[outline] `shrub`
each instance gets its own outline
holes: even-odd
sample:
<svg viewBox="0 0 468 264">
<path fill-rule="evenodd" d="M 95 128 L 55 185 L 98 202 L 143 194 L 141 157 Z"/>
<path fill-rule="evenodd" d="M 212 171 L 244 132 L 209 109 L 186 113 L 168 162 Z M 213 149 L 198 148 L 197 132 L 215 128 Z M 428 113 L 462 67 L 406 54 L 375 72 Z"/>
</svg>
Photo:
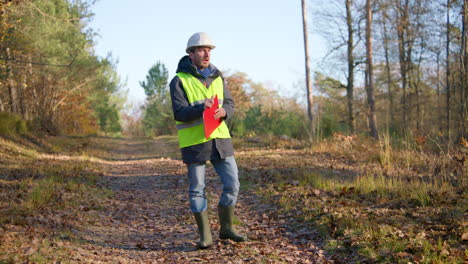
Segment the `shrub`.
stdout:
<svg viewBox="0 0 468 264">
<path fill-rule="evenodd" d="M 242 121 L 243 125 L 242 130 L 246 133 L 265 134 L 278 136 L 282 136 L 282 135 L 294 138 L 302 138 L 305 136 L 304 121 L 306 117 L 301 113 L 294 111 L 289 111 L 288 109 L 280 108 L 268 110 L 264 110 L 262 105 L 257 105 L 247 110 L 245 119 Z"/>
<path fill-rule="evenodd" d="M 25 134 L 28 132 L 28 128 L 27 121 L 23 119 L 18 115 L 16 114 L 5 112 L 0 112 L 0 135 L 7 136 L 9 136 L 19 134 Z"/>
</svg>

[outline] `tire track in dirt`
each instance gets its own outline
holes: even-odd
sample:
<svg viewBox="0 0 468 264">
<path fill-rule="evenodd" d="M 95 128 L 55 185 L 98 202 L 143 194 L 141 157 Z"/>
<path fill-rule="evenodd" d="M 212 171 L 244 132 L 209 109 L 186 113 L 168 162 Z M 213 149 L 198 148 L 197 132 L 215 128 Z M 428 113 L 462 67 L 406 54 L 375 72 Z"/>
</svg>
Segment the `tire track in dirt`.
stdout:
<svg viewBox="0 0 468 264">
<path fill-rule="evenodd" d="M 126 154 L 128 158 L 107 162 L 108 171 L 101 184 L 113 191 L 113 196 L 104 202 L 104 208 L 100 210 L 95 222 L 76 227 L 73 231 L 79 242 L 70 257 L 71 263 L 252 263 L 330 263 L 313 241 L 314 231 L 305 225 L 299 227 L 293 223 L 291 216 L 276 216 L 272 206 L 261 202 L 250 190 L 241 190 L 236 213 L 242 224 L 236 227 L 243 234 L 248 234 L 250 240 L 244 243 L 236 243 L 218 240 L 217 204 L 221 190 L 220 182 L 212 167 L 207 165 L 207 190 L 209 202 L 209 213 L 214 242 L 214 246 L 207 250 L 197 250 L 194 243 L 198 238 L 196 225 L 188 206 L 186 168 L 180 160 L 168 158 L 134 158 L 145 151 L 132 147 L 132 142 L 126 139 L 125 144 L 118 144 L 116 151 Z M 167 156 L 169 146 L 159 141 L 154 141 L 152 148 L 160 149 L 161 156 Z"/>
</svg>

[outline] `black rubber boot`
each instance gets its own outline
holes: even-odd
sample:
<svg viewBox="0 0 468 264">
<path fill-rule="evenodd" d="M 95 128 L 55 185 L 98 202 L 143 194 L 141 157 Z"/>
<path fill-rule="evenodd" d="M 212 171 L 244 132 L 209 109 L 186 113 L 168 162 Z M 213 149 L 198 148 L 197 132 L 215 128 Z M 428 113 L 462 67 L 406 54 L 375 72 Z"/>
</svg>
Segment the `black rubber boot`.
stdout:
<svg viewBox="0 0 468 264">
<path fill-rule="evenodd" d="M 197 247 L 200 249 L 205 249 L 211 247 L 213 243 L 212 238 L 208 216 L 208 214 L 206 210 L 198 213 L 194 213 L 195 219 L 198 226 L 198 228 L 200 236 L 200 241 L 197 242 Z"/>
<path fill-rule="evenodd" d="M 220 239 L 230 239 L 236 242 L 242 242 L 247 240 L 247 237 L 241 235 L 237 233 L 233 226 L 234 212 L 234 207 L 232 206 L 228 207 L 220 206 L 218 208 L 219 219 L 221 227 L 220 229 L 220 233 L 219 235 Z"/>
</svg>

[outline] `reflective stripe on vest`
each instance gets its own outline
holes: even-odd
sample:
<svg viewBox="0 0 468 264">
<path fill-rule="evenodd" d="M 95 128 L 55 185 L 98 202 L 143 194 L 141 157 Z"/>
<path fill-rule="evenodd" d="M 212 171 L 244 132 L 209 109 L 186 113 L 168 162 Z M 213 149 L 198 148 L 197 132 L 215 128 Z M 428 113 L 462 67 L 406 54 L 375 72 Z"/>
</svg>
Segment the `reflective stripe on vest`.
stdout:
<svg viewBox="0 0 468 264">
<path fill-rule="evenodd" d="M 218 95 L 219 107 L 222 107 L 224 98 L 222 77 L 217 77 L 208 88 L 196 78 L 187 73 L 180 72 L 176 74 L 180 79 L 187 96 L 189 105 L 194 106 L 199 104 L 203 104 L 205 99 L 213 97 L 214 95 Z M 206 139 L 204 133 L 203 119 L 201 118 L 187 122 L 182 122 L 176 121 L 176 126 L 178 131 L 179 145 L 180 148 L 191 146 L 206 142 L 216 138 L 230 138 L 229 130 L 224 120 L 219 127 L 211 134 L 210 138 Z"/>
</svg>

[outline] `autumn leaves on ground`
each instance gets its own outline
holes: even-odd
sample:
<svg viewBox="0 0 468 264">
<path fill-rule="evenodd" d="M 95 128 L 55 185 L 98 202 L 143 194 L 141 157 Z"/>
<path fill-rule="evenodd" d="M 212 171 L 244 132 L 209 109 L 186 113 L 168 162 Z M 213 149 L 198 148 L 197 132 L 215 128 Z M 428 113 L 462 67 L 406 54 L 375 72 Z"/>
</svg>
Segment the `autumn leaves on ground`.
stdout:
<svg viewBox="0 0 468 264">
<path fill-rule="evenodd" d="M 246 244 L 217 240 L 218 224 L 215 205 L 220 193 L 219 180 L 210 166 L 207 172 L 210 218 L 216 246 L 207 250 L 196 250 L 197 230 L 188 206 L 185 167 L 180 160 L 175 137 L 138 139 L 50 137 L 44 138 L 28 136 L 0 140 L 0 263 L 294 263 L 462 263 L 467 257 L 467 167 L 466 163 L 467 147 L 462 145 L 457 151 L 433 154 L 412 149 L 392 149 L 384 141 L 372 142 L 356 137 L 337 135 L 332 139 L 312 146 L 290 140 L 253 138 L 246 140 L 235 140 L 242 187 L 237 210 L 237 229 L 250 237 Z"/>
</svg>

